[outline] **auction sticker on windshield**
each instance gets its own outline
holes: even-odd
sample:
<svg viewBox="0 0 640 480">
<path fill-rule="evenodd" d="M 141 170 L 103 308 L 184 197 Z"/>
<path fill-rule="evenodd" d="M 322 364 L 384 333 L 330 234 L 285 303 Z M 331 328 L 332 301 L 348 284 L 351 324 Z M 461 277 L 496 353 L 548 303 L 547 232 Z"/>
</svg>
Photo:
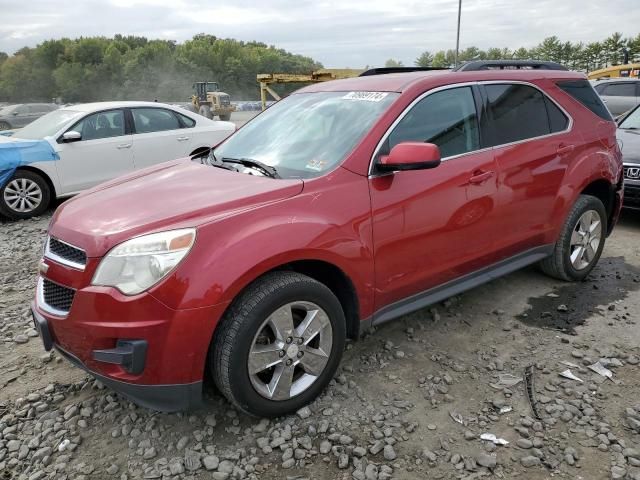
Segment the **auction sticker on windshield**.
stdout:
<svg viewBox="0 0 640 480">
<path fill-rule="evenodd" d="M 356 92 L 349 92 L 341 98 L 349 100 L 365 101 L 378 102 L 384 99 L 388 94 L 388 92 L 371 92 L 360 91 Z"/>
</svg>

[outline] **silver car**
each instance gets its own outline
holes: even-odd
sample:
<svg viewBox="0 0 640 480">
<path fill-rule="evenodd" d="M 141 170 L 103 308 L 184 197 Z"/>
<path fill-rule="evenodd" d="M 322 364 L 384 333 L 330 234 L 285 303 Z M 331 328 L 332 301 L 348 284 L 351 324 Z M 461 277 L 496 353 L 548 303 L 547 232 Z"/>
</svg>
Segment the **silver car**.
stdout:
<svg viewBox="0 0 640 480">
<path fill-rule="evenodd" d="M 57 104 L 37 103 L 30 103 L 26 104 L 21 104 L 11 105 L 0 109 L 0 130 L 8 130 L 23 127 L 35 120 L 48 113 L 59 108 Z"/>
<path fill-rule="evenodd" d="M 621 115 L 636 107 L 640 102 L 640 79 L 622 78 L 616 78 L 614 79 L 605 79 L 592 82 L 595 89 L 602 99 L 614 117 Z"/>
<path fill-rule="evenodd" d="M 622 150 L 624 169 L 624 195 L 623 206 L 631 209 L 640 210 L 640 107 L 637 107 L 618 121 L 617 138 Z"/>
</svg>

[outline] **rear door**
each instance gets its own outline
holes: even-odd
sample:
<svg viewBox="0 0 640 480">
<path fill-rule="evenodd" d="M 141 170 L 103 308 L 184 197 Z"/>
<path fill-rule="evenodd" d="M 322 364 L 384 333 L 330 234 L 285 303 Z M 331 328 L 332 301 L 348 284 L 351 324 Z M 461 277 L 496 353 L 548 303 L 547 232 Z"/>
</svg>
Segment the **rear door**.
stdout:
<svg viewBox="0 0 640 480">
<path fill-rule="evenodd" d="M 372 175 L 370 179 L 375 257 L 376 309 L 381 308 L 476 270 L 491 263 L 496 226 L 497 167 L 491 149 L 481 149 L 475 90 L 471 85 L 429 92 L 409 108 L 388 134 L 374 158 L 374 162 L 391 150 L 396 144 L 407 141 L 433 143 L 439 146 L 443 162 L 434 169 L 396 172 L 392 174 Z M 378 313 L 383 321 L 385 310 Z"/>
<path fill-rule="evenodd" d="M 551 221 L 555 202 L 567 168 L 582 139 L 570 132 L 571 124 L 569 116 L 552 100 L 535 86 L 518 83 L 491 83 L 483 85 L 487 106 L 487 113 L 480 127 L 486 144 L 492 147 L 500 174 L 498 181 L 497 231 L 496 246 L 503 259 L 544 244 L 545 234 L 552 228 Z"/>
<path fill-rule="evenodd" d="M 140 169 L 159 163 L 187 156 L 191 153 L 192 136 L 189 128 L 185 128 L 178 115 L 171 110 L 159 107 L 130 108 L 134 130 L 133 143 L 133 156 L 135 168 Z"/>
<path fill-rule="evenodd" d="M 610 111 L 614 116 L 618 116 L 630 110 L 638 104 L 640 100 L 638 96 L 638 86 L 640 82 L 629 81 L 627 82 L 612 82 L 605 85 L 600 92 L 600 95 Z"/>
<path fill-rule="evenodd" d="M 82 135 L 81 140 L 68 143 L 58 143 L 56 149 L 60 156 L 60 160 L 56 164 L 62 187 L 59 195 L 75 193 L 116 177 L 133 171 L 132 139 L 126 128 L 123 109 L 115 109 L 91 114 L 85 117 L 71 127 L 68 131 L 77 131 Z"/>
</svg>

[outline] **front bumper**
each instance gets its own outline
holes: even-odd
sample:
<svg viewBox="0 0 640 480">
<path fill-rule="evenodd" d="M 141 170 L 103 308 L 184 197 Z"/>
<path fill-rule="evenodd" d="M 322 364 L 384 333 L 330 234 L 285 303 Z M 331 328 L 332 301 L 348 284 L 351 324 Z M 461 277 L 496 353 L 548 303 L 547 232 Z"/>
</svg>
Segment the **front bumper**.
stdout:
<svg viewBox="0 0 640 480">
<path fill-rule="evenodd" d="M 624 186 L 624 198 L 623 207 L 629 209 L 640 210 L 640 184 L 632 184 L 627 181 Z"/>
<path fill-rule="evenodd" d="M 195 409 L 202 405 L 202 380 L 185 384 L 168 384 L 146 385 L 131 383 L 115 379 L 92 370 L 75 355 L 63 348 L 54 341 L 47 319 L 38 312 L 34 304 L 31 308 L 35 327 L 42 339 L 45 350 L 49 351 L 53 348 L 74 365 L 84 370 L 100 381 L 106 386 L 126 397 L 138 405 L 158 411 L 169 412 Z"/>
</svg>

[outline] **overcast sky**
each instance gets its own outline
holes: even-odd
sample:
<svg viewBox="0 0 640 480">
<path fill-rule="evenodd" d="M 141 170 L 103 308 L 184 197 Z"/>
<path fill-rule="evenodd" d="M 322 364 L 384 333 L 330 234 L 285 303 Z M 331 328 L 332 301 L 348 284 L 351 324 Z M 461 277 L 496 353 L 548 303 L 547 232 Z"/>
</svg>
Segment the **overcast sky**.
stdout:
<svg viewBox="0 0 640 480">
<path fill-rule="evenodd" d="M 53 38 L 101 35 L 109 36 L 118 33 L 182 41 L 202 32 L 244 40 L 257 40 L 312 57 L 328 67 L 361 67 L 365 65 L 381 65 L 389 58 L 399 59 L 409 66 L 423 50 L 435 51 L 455 47 L 457 0 L 341 0 L 28 0 L 0 0 L 0 51 L 11 53 L 23 46 L 34 46 L 44 40 Z M 562 40 L 586 42 L 600 40 L 617 30 L 630 37 L 640 32 L 640 0 L 463 0 L 461 48 L 472 45 L 482 48 L 533 46 L 547 36 L 556 35 Z"/>
</svg>

